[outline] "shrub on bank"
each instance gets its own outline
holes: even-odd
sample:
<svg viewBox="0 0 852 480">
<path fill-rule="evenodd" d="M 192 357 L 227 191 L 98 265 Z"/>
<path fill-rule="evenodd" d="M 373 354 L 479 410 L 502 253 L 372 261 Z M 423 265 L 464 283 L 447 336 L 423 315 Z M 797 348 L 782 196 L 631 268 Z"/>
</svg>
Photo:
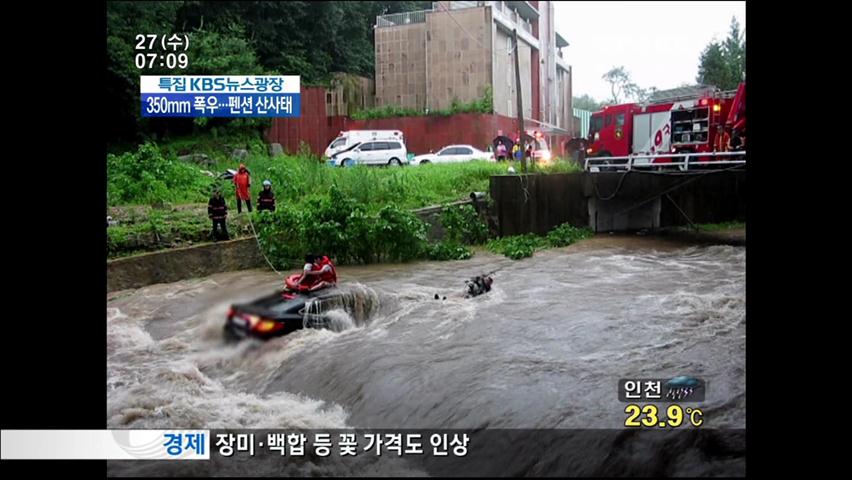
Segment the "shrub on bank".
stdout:
<svg viewBox="0 0 852 480">
<path fill-rule="evenodd" d="M 458 243 L 450 240 L 446 240 L 428 246 L 426 256 L 430 260 L 444 261 L 451 260 L 465 260 L 470 258 L 473 254 L 471 250 L 464 245 Z"/>
<path fill-rule="evenodd" d="M 196 167 L 176 159 L 164 157 L 157 146 L 148 142 L 139 146 L 136 152 L 127 152 L 119 155 L 107 154 L 107 171 L 108 201 L 110 205 L 131 204 L 150 204 L 168 202 L 196 202 L 205 197 L 205 191 L 209 186 L 209 181 Z"/>
<path fill-rule="evenodd" d="M 489 234 L 488 227 L 473 206 L 468 204 L 459 205 L 445 206 L 441 215 L 441 223 L 445 232 L 445 238 L 456 243 L 468 245 L 479 245 L 487 241 Z"/>
<path fill-rule="evenodd" d="M 408 261 L 424 257 L 427 251 L 426 224 L 409 211 L 390 205 L 372 212 L 336 187 L 332 187 L 327 195 L 315 196 L 298 208 L 287 204 L 273 212 L 259 212 L 255 216 L 255 226 L 264 251 L 276 267 L 287 268 L 299 265 L 305 252 L 315 252 L 335 257 L 340 264 Z"/>
<path fill-rule="evenodd" d="M 564 247 L 591 236 L 592 232 L 587 228 L 578 228 L 573 226 L 568 223 L 564 223 L 551 230 L 547 235 L 547 241 L 551 247 Z"/>
<path fill-rule="evenodd" d="M 591 236 L 592 232 L 587 228 L 578 228 L 566 223 L 554 228 L 545 236 L 539 236 L 532 233 L 505 237 L 488 241 L 487 248 L 492 252 L 504 255 L 515 260 L 532 256 L 536 250 L 552 247 L 564 247 Z"/>
</svg>

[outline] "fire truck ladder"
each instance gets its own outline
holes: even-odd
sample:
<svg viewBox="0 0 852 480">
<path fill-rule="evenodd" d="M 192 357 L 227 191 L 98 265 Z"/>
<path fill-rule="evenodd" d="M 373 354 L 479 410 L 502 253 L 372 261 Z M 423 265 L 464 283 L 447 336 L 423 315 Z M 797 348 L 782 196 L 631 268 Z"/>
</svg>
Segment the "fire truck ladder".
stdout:
<svg viewBox="0 0 852 480">
<path fill-rule="evenodd" d="M 705 96 L 710 96 L 715 94 L 720 91 L 714 86 L 700 86 L 696 87 L 685 87 L 662 91 L 642 104 L 671 103 L 693 99 Z"/>
</svg>

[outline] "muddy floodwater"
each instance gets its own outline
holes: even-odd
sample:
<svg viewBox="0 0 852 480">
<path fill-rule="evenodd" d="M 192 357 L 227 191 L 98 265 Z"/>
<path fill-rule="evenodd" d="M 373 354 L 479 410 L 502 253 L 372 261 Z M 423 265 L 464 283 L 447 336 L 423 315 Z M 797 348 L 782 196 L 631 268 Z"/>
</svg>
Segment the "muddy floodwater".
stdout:
<svg viewBox="0 0 852 480">
<path fill-rule="evenodd" d="M 335 330 L 306 329 L 269 341 L 223 342 L 222 329 L 229 304 L 252 300 L 281 286 L 281 277 L 263 270 L 241 271 L 109 294 L 107 309 L 108 351 L 108 426 L 124 428 L 623 428 L 625 413 L 617 394 L 618 379 L 690 375 L 706 379 L 705 428 L 745 428 L 745 247 L 691 246 L 649 238 L 597 238 L 570 247 L 537 252 L 534 257 L 516 262 L 481 250 L 469 261 L 339 267 L 342 287 L 370 315 L 358 319 L 344 309 L 330 312 Z M 493 291 L 470 300 L 461 297 L 466 277 L 495 270 Z"/>
<path fill-rule="evenodd" d="M 359 325 L 346 311 L 334 312 L 338 331 L 308 329 L 266 342 L 248 341 L 231 346 L 222 340 L 222 328 L 228 305 L 267 294 L 282 283 L 276 274 L 262 271 L 241 271 L 112 294 L 107 308 L 109 425 L 117 427 L 265 427 L 556 428 L 608 428 L 624 424 L 615 386 L 618 378 L 693 375 L 707 379 L 706 419 L 715 427 L 745 427 L 745 248 L 726 246 L 685 247 L 650 239 L 609 241 L 605 238 L 570 248 L 544 251 L 518 262 L 479 251 L 472 260 L 339 268 L 344 288 L 370 305 L 374 315 Z M 460 298 L 466 277 L 498 269 L 491 293 L 472 299 Z M 447 300 L 434 301 L 436 292 Z"/>
</svg>

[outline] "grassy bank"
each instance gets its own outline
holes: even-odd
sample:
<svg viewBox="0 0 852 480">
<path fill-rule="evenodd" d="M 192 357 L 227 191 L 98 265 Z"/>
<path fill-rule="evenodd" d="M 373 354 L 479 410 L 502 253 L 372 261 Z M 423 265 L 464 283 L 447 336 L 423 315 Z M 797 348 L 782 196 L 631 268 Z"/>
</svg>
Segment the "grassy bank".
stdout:
<svg viewBox="0 0 852 480">
<path fill-rule="evenodd" d="M 207 216 L 206 204 L 190 204 L 172 208 L 130 207 L 114 207 L 109 209 L 109 214 L 118 224 L 107 228 L 107 258 L 116 258 L 141 253 L 173 248 L 179 248 L 210 241 L 211 223 Z M 248 215 L 237 215 L 235 211 L 229 215 L 228 222 L 229 233 L 232 239 L 250 236 L 251 232 Z"/>
<path fill-rule="evenodd" d="M 696 225 L 698 231 L 707 232 L 719 232 L 731 230 L 744 229 L 746 225 L 745 222 L 721 222 L 723 223 L 704 224 L 700 224 Z"/>
<path fill-rule="evenodd" d="M 144 144 L 137 151 L 108 156 L 108 201 L 110 206 L 195 203 L 202 203 L 208 200 L 212 185 L 219 184 L 229 201 L 234 197 L 233 184 L 229 181 L 217 181 L 206 172 L 217 174 L 245 163 L 253 177 L 252 193 L 257 196 L 262 180 L 270 179 L 279 202 L 297 205 L 312 197 L 324 195 L 333 185 L 358 202 L 374 210 L 390 204 L 409 209 L 455 201 L 467 197 L 471 191 L 488 191 L 489 176 L 506 173 L 509 166 L 520 172 L 520 167 L 514 163 L 499 163 L 481 161 L 453 164 L 433 164 L 421 166 L 396 168 L 368 167 L 341 168 L 328 166 L 315 157 L 304 154 L 271 157 L 255 148 L 241 161 L 227 159 L 221 155 L 210 157 L 211 166 L 200 166 L 187 161 L 178 160 L 177 153 L 186 151 L 187 147 L 172 145 L 161 148 L 153 144 Z M 559 162 L 536 170 L 542 172 L 566 172 L 579 170 L 575 165 L 567 162 Z"/>
<path fill-rule="evenodd" d="M 280 261 L 300 257 L 299 250 L 315 249 L 339 254 L 353 263 L 420 258 L 465 258 L 471 254 L 464 245 L 481 244 L 487 240 L 487 228 L 475 222 L 470 212 L 446 211 L 445 221 L 454 225 L 449 232 L 461 232 L 441 244 L 429 245 L 424 239 L 422 222 L 407 212 L 412 209 L 448 203 L 467 198 L 472 191 L 488 191 L 490 176 L 506 173 L 509 167 L 521 170 L 516 163 L 473 162 L 393 168 L 359 166 L 352 168 L 331 167 L 308 153 L 269 157 L 262 142 L 237 137 L 198 144 L 185 140 L 171 142 L 163 146 L 148 143 L 131 152 L 108 156 L 108 212 L 120 225 L 108 228 L 108 257 L 117 257 L 140 252 L 179 247 L 209 240 L 210 223 L 207 217 L 206 204 L 213 186 L 221 187 L 229 206 L 228 226 L 232 239 L 251 234 L 247 215 L 236 215 L 234 184 L 228 180 L 217 180 L 214 176 L 245 162 L 252 175 L 253 203 L 264 179 L 272 180 L 279 210 L 274 215 L 252 216 L 267 246 Z M 566 161 L 535 169 L 541 173 L 577 171 L 577 166 Z M 181 154 L 206 154 L 199 164 L 177 158 Z M 229 158 L 234 147 L 248 150 L 247 157 L 239 161 Z M 373 244 L 354 252 L 348 246 L 349 242 Z M 412 248 L 398 249 L 394 244 L 409 244 Z"/>
</svg>

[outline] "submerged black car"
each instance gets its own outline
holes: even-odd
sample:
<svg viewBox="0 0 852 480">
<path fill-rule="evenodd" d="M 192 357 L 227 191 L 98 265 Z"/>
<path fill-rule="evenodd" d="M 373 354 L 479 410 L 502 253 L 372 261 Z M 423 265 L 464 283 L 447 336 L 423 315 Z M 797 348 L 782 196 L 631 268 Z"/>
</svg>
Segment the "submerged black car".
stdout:
<svg viewBox="0 0 852 480">
<path fill-rule="evenodd" d="M 235 304 L 230 307 L 224 329 L 227 339 L 240 339 L 250 337 L 264 339 L 281 336 L 308 327 L 323 327 L 323 321 L 322 313 L 324 303 L 338 298 L 341 294 L 336 287 L 315 292 L 292 292 L 285 290 L 280 290 L 249 303 Z"/>
</svg>

